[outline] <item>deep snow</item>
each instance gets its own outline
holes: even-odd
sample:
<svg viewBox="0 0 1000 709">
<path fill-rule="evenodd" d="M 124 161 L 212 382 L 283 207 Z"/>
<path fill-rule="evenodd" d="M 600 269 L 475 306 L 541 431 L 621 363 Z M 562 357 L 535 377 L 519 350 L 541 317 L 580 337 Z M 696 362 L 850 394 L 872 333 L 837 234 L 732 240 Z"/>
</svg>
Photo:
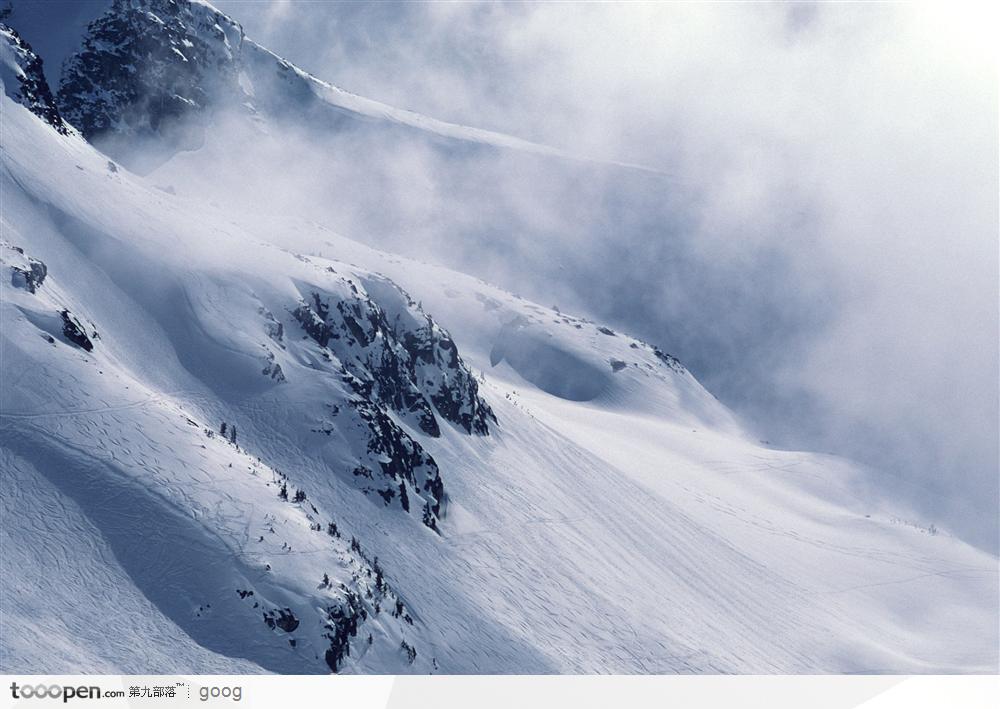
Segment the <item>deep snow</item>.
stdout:
<svg viewBox="0 0 1000 709">
<path fill-rule="evenodd" d="M 301 218 L 280 214 L 250 218 L 192 195 L 176 196 L 114 164 L 75 134 L 61 135 L 5 95 L 2 104 L 2 270 L 0 274 L 0 455 L 2 466 L 0 668 L 5 672 L 328 672 L 332 636 L 349 643 L 340 672 L 968 672 L 997 670 L 997 559 L 898 509 L 882 507 L 866 496 L 857 465 L 826 455 L 772 449 L 748 436 L 733 417 L 682 365 L 659 348 L 448 269 L 380 252 Z M 351 470 L 382 460 L 354 403 L 359 395 L 340 369 L 357 352 L 323 345 L 305 331 L 295 311 L 315 290 L 335 304 L 364 296 L 406 331 L 400 296 L 384 277 L 399 285 L 450 336 L 496 420 L 479 436 L 448 420 L 435 403 L 438 437 L 373 395 L 365 400 L 435 460 L 445 489 L 436 532 L 423 522 L 419 495 L 439 497 L 408 481 L 409 511 Z M 45 264 L 45 279 L 31 292 L 23 279 L 32 261 Z M 68 335 L 64 310 L 93 345 L 89 351 Z M 430 368 L 439 379 L 414 385 L 438 388 L 459 370 Z M 308 493 L 304 502 L 279 497 L 281 485 Z M 218 434 L 222 421 L 238 431 L 235 445 Z"/>
</svg>

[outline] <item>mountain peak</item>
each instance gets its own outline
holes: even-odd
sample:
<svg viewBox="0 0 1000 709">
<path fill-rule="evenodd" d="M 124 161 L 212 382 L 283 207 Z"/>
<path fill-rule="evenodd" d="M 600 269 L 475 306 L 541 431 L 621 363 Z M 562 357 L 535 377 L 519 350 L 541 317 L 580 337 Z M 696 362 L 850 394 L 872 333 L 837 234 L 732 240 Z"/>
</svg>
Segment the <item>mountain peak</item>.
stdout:
<svg viewBox="0 0 1000 709">
<path fill-rule="evenodd" d="M 244 34 L 241 25 L 206 4 L 184 0 L 114 0 L 109 9 L 89 24 L 80 50 L 66 61 L 58 93 L 58 103 L 64 115 L 91 141 L 113 134 L 126 140 L 159 138 L 180 149 L 198 141 L 188 119 L 198 119 L 207 107 L 230 95 L 242 96 L 237 75 Z"/>
</svg>

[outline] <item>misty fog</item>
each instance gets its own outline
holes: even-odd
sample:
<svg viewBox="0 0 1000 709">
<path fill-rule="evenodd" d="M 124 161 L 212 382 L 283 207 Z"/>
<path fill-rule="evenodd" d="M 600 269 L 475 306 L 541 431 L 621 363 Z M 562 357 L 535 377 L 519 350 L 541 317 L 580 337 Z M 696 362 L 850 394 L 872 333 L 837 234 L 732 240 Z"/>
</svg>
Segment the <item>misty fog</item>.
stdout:
<svg viewBox="0 0 1000 709">
<path fill-rule="evenodd" d="M 571 159 L 430 141 L 407 130 L 359 126 L 261 124 L 241 113 L 220 117 L 199 151 L 177 154 L 149 177 L 184 194 L 271 215 L 291 214 L 322 223 L 352 238 L 468 271 L 519 293 L 620 327 L 675 354 L 764 441 L 849 456 L 872 466 L 869 493 L 910 503 L 922 518 L 995 552 L 998 545 L 997 76 L 979 18 L 939 14 L 932 8 L 877 4 L 584 5 L 580 4 L 313 3 L 221 0 L 214 3 L 244 25 L 248 36 L 324 80 L 360 95 L 451 122 L 494 130 L 557 148 Z M 275 242 L 295 243 L 295 234 L 274 235 Z"/>
<path fill-rule="evenodd" d="M 418 151 L 367 155 L 385 178 L 396 223 L 380 225 L 416 250 L 445 241 L 432 252 L 524 293 L 612 321 L 673 351 L 762 437 L 782 446 L 815 447 L 871 463 L 877 491 L 912 501 L 922 514 L 995 551 L 998 485 L 997 174 L 996 78 L 987 36 L 977 17 L 897 5 L 685 5 L 299 4 L 277 0 L 269 3 L 221 2 L 220 6 L 241 18 L 248 33 L 319 77 L 360 94 L 447 120 L 503 131 L 578 155 L 639 163 L 664 173 L 652 176 L 573 165 L 512 168 L 501 158 L 475 160 L 449 172 L 447 160 Z M 508 271 L 494 253 L 507 249 L 534 267 Z M 481 238 L 459 254 L 447 233 L 478 233 Z M 495 198 L 476 200 L 484 184 Z"/>
</svg>

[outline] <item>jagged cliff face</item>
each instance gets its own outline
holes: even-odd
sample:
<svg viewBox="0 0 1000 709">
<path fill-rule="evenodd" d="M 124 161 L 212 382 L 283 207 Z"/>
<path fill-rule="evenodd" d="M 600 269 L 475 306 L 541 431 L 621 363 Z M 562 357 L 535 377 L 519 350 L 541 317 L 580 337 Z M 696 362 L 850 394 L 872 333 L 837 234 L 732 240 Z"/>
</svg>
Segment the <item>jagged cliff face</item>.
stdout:
<svg viewBox="0 0 1000 709">
<path fill-rule="evenodd" d="M 182 148 L 198 143 L 197 121 L 213 103 L 242 95 L 237 75 L 244 32 L 239 25 L 207 5 L 183 0 L 116 0 L 106 13 L 90 23 L 80 51 L 65 64 L 57 97 L 59 107 L 68 120 L 91 142 L 113 134 L 124 140 L 158 138 Z"/>
<path fill-rule="evenodd" d="M 336 354 L 354 380 L 357 393 L 373 397 L 429 436 L 438 437 L 442 432 L 434 413 L 470 434 L 488 435 L 490 421 L 496 420 L 488 404 L 479 397 L 477 381 L 460 356 L 452 338 L 401 289 L 388 278 L 374 276 L 366 280 L 363 292 L 352 282 L 345 282 L 352 296 L 342 300 L 312 289 L 294 311 L 295 318 L 318 344 Z"/>
<path fill-rule="evenodd" d="M 324 273 L 335 282 L 324 287 L 302 283 L 296 284 L 302 297 L 296 307 L 286 309 L 296 321 L 287 328 L 279 322 L 280 332 L 293 331 L 296 324 L 312 342 L 288 344 L 294 348 L 312 347 L 311 359 L 339 374 L 348 391 L 345 410 L 337 409 L 339 417 L 355 415 L 363 424 L 365 447 L 351 471 L 362 491 L 379 495 L 386 505 L 397 504 L 406 512 L 419 513 L 422 523 L 435 530 L 446 490 L 436 460 L 396 420 L 433 439 L 442 436 L 440 419 L 453 425 L 464 435 L 489 435 L 489 424 L 497 421 L 490 406 L 480 395 L 476 379 L 460 355 L 450 336 L 390 279 L 374 275 L 359 280 L 334 276 L 329 270 Z M 340 428 L 353 428 L 341 419 Z"/>
<path fill-rule="evenodd" d="M 0 76 L 7 95 L 37 115 L 61 134 L 68 134 L 71 129 L 64 120 L 58 108 L 54 97 L 44 76 L 42 59 L 35 54 L 30 45 L 21 38 L 15 30 L 0 22 Z"/>
</svg>

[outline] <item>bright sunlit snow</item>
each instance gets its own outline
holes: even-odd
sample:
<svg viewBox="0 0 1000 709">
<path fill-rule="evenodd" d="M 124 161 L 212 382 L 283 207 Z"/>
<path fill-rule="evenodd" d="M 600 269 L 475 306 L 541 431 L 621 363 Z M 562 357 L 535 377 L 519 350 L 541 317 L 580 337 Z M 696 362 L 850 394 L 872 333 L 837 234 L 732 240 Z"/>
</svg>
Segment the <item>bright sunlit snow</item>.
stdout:
<svg viewBox="0 0 1000 709">
<path fill-rule="evenodd" d="M 870 471 L 842 457 L 774 448 L 755 436 L 670 353 L 670 342 L 649 343 L 572 312 L 532 302 L 467 274 L 373 248 L 362 233 L 346 237 L 311 216 L 259 208 L 252 213 L 176 182 L 219 159 L 224 140 L 208 130 L 205 144 L 162 145 L 140 175 L 91 146 L 75 129 L 61 129 L 19 91 L 25 73 L 2 35 L 3 62 L 0 281 L 0 670 L 13 673 L 115 672 L 136 673 L 663 673 L 990 672 L 998 668 L 997 558 L 929 522 L 902 502 L 889 504 L 869 491 Z M 470 145 L 562 160 L 557 150 L 392 109 L 318 82 L 289 65 L 275 75 L 295 92 L 305 87 L 367 131 L 413 130 L 460 153 Z M 282 128 L 263 98 L 261 77 L 284 61 L 255 45 L 246 45 L 257 70 L 236 77 L 253 128 L 271 136 Z M 214 24 L 204 31 L 230 42 L 235 32 Z M 279 189 L 281 165 L 259 165 Z"/>
</svg>

